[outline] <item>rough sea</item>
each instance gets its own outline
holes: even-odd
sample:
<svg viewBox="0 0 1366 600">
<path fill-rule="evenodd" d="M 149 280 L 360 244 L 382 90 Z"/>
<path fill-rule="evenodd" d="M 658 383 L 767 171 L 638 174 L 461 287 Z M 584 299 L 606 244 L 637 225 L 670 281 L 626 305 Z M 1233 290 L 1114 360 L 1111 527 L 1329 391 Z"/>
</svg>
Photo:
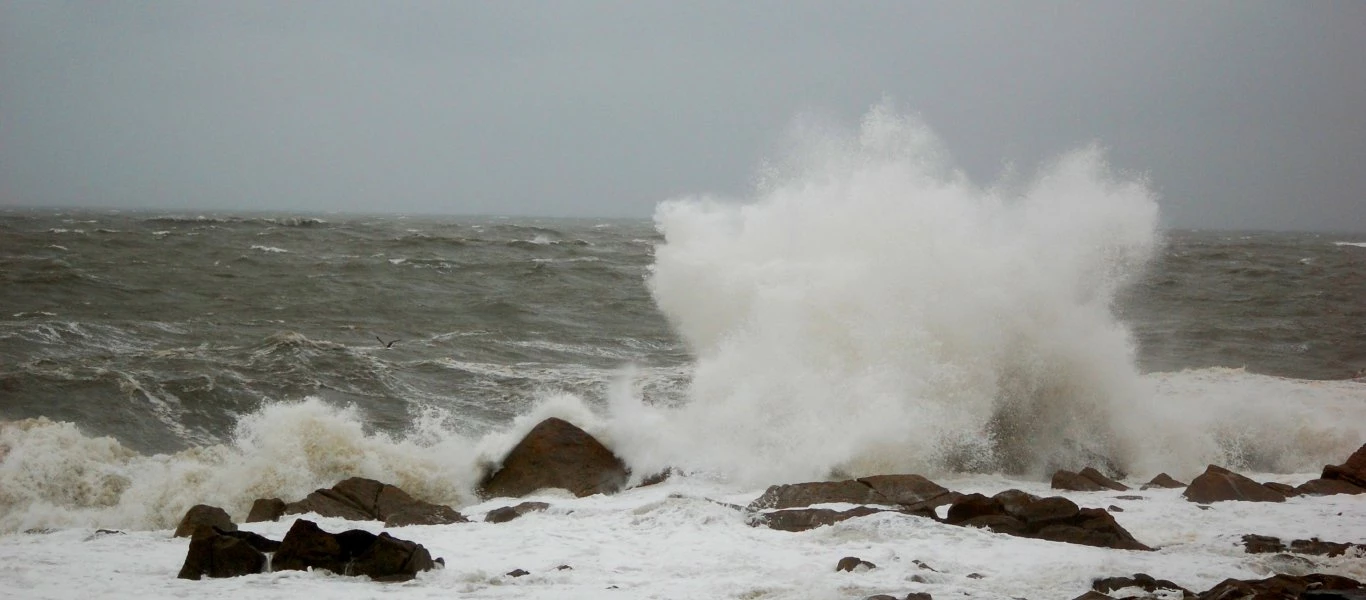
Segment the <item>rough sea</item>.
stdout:
<svg viewBox="0 0 1366 600">
<path fill-rule="evenodd" d="M 1032 540 L 991 541 L 990 536 L 869 517 L 807 535 L 755 530 L 707 498 L 745 503 L 769 484 L 893 472 L 925 473 L 961 491 L 1020 487 L 1044 494 L 1051 470 L 1099 464 L 1138 481 L 1163 471 L 1188 479 L 1211 463 L 1301 482 L 1366 442 L 1366 234 L 1195 231 L 1160 229 L 1155 197 L 1142 180 L 1114 176 L 1094 148 L 1067 155 L 1032 179 L 983 187 L 925 161 L 924 140 L 894 116 L 872 114 L 858 137 L 821 141 L 764 174 L 751 198 L 685 197 L 661 203 L 653 220 L 28 209 L 0 210 L 0 546 L 8 547 L 0 583 L 22 598 L 83 594 L 176 595 L 367 596 L 381 591 L 323 574 L 267 574 L 249 583 L 174 581 L 184 549 L 165 532 L 195 503 L 219 504 L 240 520 L 255 497 L 297 498 L 349 476 L 374 477 L 474 515 L 502 505 L 474 497 L 476 482 L 526 430 L 546 416 L 565 416 L 604 440 L 641 476 L 672 466 L 679 475 L 663 486 L 596 500 L 550 496 L 559 509 L 502 530 L 414 528 L 408 534 L 448 557 L 448 569 L 403 586 L 416 595 L 595 597 L 612 584 L 626 597 L 861 597 L 908 580 L 813 575 L 846 544 L 889 562 L 920 557 L 986 581 L 939 576 L 934 593 L 1071 598 L 1093 571 L 1149 568 L 1192 585 L 1274 568 L 1220 550 L 1240 533 L 1287 533 L 1358 543 L 1366 528 L 1360 499 L 1344 497 L 1277 508 L 1273 515 L 1240 508 L 1217 518 L 1153 491 L 1149 508 L 1125 505 L 1137 538 L 1170 551 L 1134 560 Z M 116 584 L 61 567 L 98 551 L 128 556 Z M 510 582 L 501 572 L 572 563 L 577 570 Z M 96 527 L 129 531 L 124 541 L 92 533 Z M 489 551 L 461 557 L 471 539 Z M 756 571 L 730 554 L 745 547 Z M 679 544 L 661 551 L 656 535 Z"/>
</svg>

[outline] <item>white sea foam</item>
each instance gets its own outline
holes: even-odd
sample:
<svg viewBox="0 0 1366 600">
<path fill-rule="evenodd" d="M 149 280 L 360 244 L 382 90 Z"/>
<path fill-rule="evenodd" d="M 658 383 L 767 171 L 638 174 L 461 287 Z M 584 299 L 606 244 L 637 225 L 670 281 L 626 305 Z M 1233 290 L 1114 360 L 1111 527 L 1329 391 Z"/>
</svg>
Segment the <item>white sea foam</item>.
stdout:
<svg viewBox="0 0 1366 600">
<path fill-rule="evenodd" d="M 252 245 L 251 249 L 269 253 L 286 253 L 289 251 L 284 249 L 276 247 L 261 245 Z"/>
<path fill-rule="evenodd" d="M 1333 243 L 1338 246 L 1346 246 L 1359 247 L 1366 248 L 1366 242 L 1356 242 L 1338 241 Z"/>
</svg>

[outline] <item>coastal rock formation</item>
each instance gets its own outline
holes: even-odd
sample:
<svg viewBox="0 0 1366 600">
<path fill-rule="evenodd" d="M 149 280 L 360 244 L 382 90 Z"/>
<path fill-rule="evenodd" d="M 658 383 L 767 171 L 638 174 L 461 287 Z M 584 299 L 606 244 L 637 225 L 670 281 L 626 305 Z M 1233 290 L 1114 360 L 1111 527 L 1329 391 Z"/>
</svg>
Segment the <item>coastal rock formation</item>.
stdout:
<svg viewBox="0 0 1366 600">
<path fill-rule="evenodd" d="M 564 488 L 579 497 L 602 493 L 609 494 L 620 490 L 630 475 L 624 463 L 596 439 L 576 426 L 558 418 L 549 418 L 537 425 L 505 457 L 500 468 L 484 480 L 480 486 L 480 494 L 485 497 L 520 497 L 544 488 Z"/>
<path fill-rule="evenodd" d="M 273 570 L 288 570 L 325 569 L 341 575 L 364 575 L 378 581 L 403 581 L 411 579 L 419 572 L 435 568 L 437 562 L 432 560 L 429 552 L 421 544 L 392 537 L 386 531 L 377 535 L 363 530 L 351 530 L 335 534 L 324 531 L 311 521 L 301 519 L 296 521 L 282 541 L 272 560 Z"/>
<path fill-rule="evenodd" d="M 836 572 L 845 572 L 866 571 L 876 568 L 875 564 L 853 556 L 848 556 L 839 560 L 836 566 Z"/>
<path fill-rule="evenodd" d="M 1126 491 L 1131 488 L 1109 478 L 1094 468 L 1086 467 L 1079 473 L 1063 470 L 1056 471 L 1051 479 L 1051 488 L 1056 489 L 1075 491 L 1099 491 L 1107 489 L 1115 491 Z"/>
<path fill-rule="evenodd" d="M 1366 488 L 1366 443 L 1359 448 L 1341 465 L 1326 465 L 1320 478 L 1324 479 L 1343 481 L 1361 488 Z"/>
<path fill-rule="evenodd" d="M 208 526 L 227 531 L 235 531 L 237 527 L 224 509 L 214 506 L 199 504 L 190 508 L 182 519 L 174 533 L 174 537 L 189 537 L 194 534 L 197 528 L 201 526 Z"/>
<path fill-rule="evenodd" d="M 1343 480 L 1318 478 L 1307 482 L 1295 488 L 1300 494 L 1315 495 L 1324 495 L 1347 494 L 1353 495 L 1366 493 L 1366 489 Z"/>
<path fill-rule="evenodd" d="M 1246 553 L 1278 553 L 1289 552 L 1298 554 L 1317 555 L 1331 557 L 1339 556 L 1351 551 L 1360 551 L 1366 554 L 1366 545 L 1359 544 L 1327 542 L 1317 538 L 1292 540 L 1288 546 L 1277 537 L 1249 534 L 1242 537 Z"/>
<path fill-rule="evenodd" d="M 542 502 L 523 502 L 518 505 L 503 507 L 489 511 L 484 518 L 485 522 L 494 523 L 502 523 L 513 520 L 529 512 L 534 512 L 543 511 L 549 508 L 549 504 Z"/>
<path fill-rule="evenodd" d="M 1179 481 L 1173 478 L 1166 473 L 1160 473 L 1140 488 L 1144 490 L 1152 488 L 1166 488 L 1171 489 L 1187 487 L 1187 484 Z"/>
<path fill-rule="evenodd" d="M 950 506 L 945 522 L 953 525 L 985 527 L 999 533 L 1053 541 L 1129 550 L 1151 550 L 1119 525 L 1106 510 L 1093 508 L 1080 508 L 1070 500 L 1062 497 L 1039 497 L 1017 490 L 1007 490 L 989 498 L 980 494 L 971 494 L 960 499 Z"/>
<path fill-rule="evenodd" d="M 1286 495 L 1239 474 L 1215 465 L 1209 465 L 1206 471 L 1192 481 L 1182 495 L 1189 501 L 1205 504 L 1214 502 L 1234 500 L 1264 502 L 1283 502 Z"/>
<path fill-rule="evenodd" d="M 906 474 L 873 476 L 856 479 L 831 482 L 813 482 L 771 486 L 747 508 L 752 511 L 804 507 L 815 504 L 834 503 L 873 504 L 900 506 L 903 511 L 927 511 L 944 504 L 948 504 L 961 496 L 919 475 Z"/>
<path fill-rule="evenodd" d="M 248 523 L 268 521 L 278 521 L 285 513 L 286 507 L 286 503 L 282 500 L 278 498 L 270 498 L 266 499 L 257 499 L 252 506 L 245 521 Z"/>
<path fill-rule="evenodd" d="M 228 531 L 208 525 L 201 525 L 195 530 L 184 562 L 177 578 L 198 580 L 205 576 L 213 578 L 229 577 L 263 572 L 266 565 L 266 552 L 273 552 L 279 548 L 279 543 L 250 532 Z"/>
<path fill-rule="evenodd" d="M 1198 600 L 1230 600 L 1241 599 L 1272 600 L 1294 600 L 1302 598 L 1339 598 L 1352 596 L 1336 595 L 1329 593 L 1336 591 L 1355 591 L 1364 589 L 1360 582 L 1346 577 L 1323 574 L 1312 574 L 1303 576 L 1278 575 L 1260 580 L 1242 580 L 1228 579 L 1198 595 Z"/>
<path fill-rule="evenodd" d="M 298 502 L 285 504 L 284 514 L 302 514 L 311 512 L 324 516 L 356 520 L 382 520 L 388 526 L 449 524 L 468 522 L 466 518 L 449 506 L 434 504 L 415 499 L 399 488 L 370 479 L 354 477 L 338 483 L 331 488 L 317 490 Z"/>
<path fill-rule="evenodd" d="M 764 526 L 781 531 L 798 532 L 832 524 L 849 519 L 884 512 L 897 512 L 865 506 L 860 506 L 849 510 L 839 511 L 828 509 L 813 509 L 809 508 L 781 510 L 753 515 L 747 521 L 752 526 Z"/>
<path fill-rule="evenodd" d="M 1093 580 L 1092 585 L 1092 590 L 1104 594 L 1108 594 L 1113 591 L 1133 587 L 1141 589 L 1151 594 L 1155 594 L 1159 590 L 1164 590 L 1175 592 L 1184 597 L 1194 597 L 1193 593 L 1183 587 L 1165 579 L 1158 579 L 1143 573 L 1137 573 L 1130 577 L 1112 577 Z"/>
</svg>

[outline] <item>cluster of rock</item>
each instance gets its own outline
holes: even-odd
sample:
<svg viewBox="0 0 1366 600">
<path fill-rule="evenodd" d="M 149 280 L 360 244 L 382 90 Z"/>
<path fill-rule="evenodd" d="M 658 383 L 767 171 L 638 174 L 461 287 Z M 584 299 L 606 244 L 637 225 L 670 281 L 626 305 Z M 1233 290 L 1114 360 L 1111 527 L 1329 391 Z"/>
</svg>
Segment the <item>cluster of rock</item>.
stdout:
<svg viewBox="0 0 1366 600">
<path fill-rule="evenodd" d="M 182 579 L 198 580 L 205 576 L 217 578 L 254 574 L 270 571 L 324 569 L 342 575 L 367 576 L 378 581 L 403 581 L 411 579 L 419 572 L 429 570 L 444 562 L 440 558 L 434 560 L 422 544 L 396 538 L 385 532 L 377 534 L 362 530 L 350 530 L 335 534 L 324 531 L 311 521 L 298 519 L 280 542 L 255 534 L 200 524 L 193 534 L 186 559 L 178 575 Z"/>
<path fill-rule="evenodd" d="M 468 522 L 467 518 L 451 507 L 415 499 L 400 488 L 371 479 L 353 477 L 338 483 L 329 489 L 318 489 L 298 502 L 286 503 L 277 498 L 257 499 L 252 507 L 245 522 L 275 521 L 284 515 L 313 513 L 323 516 L 362 521 L 367 520 L 383 521 L 387 527 L 415 525 L 436 525 Z"/>
<path fill-rule="evenodd" d="M 1164 597 L 1179 595 L 1186 600 L 1296 600 L 1300 599 L 1335 600 L 1359 600 L 1366 597 L 1366 586 L 1355 580 L 1345 577 L 1323 574 L 1313 574 L 1301 576 L 1280 575 L 1258 580 L 1244 580 L 1228 579 L 1203 592 L 1198 594 L 1167 580 L 1160 580 L 1142 573 L 1127 577 L 1116 577 L 1093 580 L 1092 590 L 1073 600 L 1134 600 L 1158 597 L 1159 592 Z M 1128 590 L 1141 591 L 1141 595 L 1112 596 L 1111 593 Z"/>
<path fill-rule="evenodd" d="M 1242 537 L 1246 553 L 1289 553 L 1335 557 L 1354 552 L 1366 557 L 1366 544 L 1339 543 L 1323 541 L 1317 538 L 1313 538 L 1306 540 L 1293 540 L 1287 545 L 1277 537 L 1249 534 Z"/>
</svg>

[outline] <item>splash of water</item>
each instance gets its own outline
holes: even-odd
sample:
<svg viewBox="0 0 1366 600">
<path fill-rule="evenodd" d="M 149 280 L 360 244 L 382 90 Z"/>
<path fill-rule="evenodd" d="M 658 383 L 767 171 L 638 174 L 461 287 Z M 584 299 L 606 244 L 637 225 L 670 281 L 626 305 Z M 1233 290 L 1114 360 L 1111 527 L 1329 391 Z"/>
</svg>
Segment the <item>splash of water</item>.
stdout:
<svg viewBox="0 0 1366 600">
<path fill-rule="evenodd" d="M 1105 461 L 1122 470 L 1137 450 L 1137 441 L 1116 423 L 1134 416 L 1142 394 L 1129 332 L 1112 314 L 1116 292 L 1138 275 L 1158 244 L 1156 198 L 1141 178 L 1117 176 L 1107 165 L 1101 150 L 1093 146 L 1064 155 L 1028 181 L 979 186 L 948 166 L 938 141 L 924 125 L 884 104 L 870 110 L 856 133 L 816 127 L 799 127 L 790 157 L 766 170 L 753 198 L 732 204 L 712 198 L 686 198 L 661 204 L 655 219 L 667 242 L 658 247 L 649 285 L 659 307 L 698 357 L 688 405 L 670 417 L 677 457 L 754 483 L 821 477 L 829 474 L 966 469 L 1038 474 L 1049 468 Z"/>
</svg>

